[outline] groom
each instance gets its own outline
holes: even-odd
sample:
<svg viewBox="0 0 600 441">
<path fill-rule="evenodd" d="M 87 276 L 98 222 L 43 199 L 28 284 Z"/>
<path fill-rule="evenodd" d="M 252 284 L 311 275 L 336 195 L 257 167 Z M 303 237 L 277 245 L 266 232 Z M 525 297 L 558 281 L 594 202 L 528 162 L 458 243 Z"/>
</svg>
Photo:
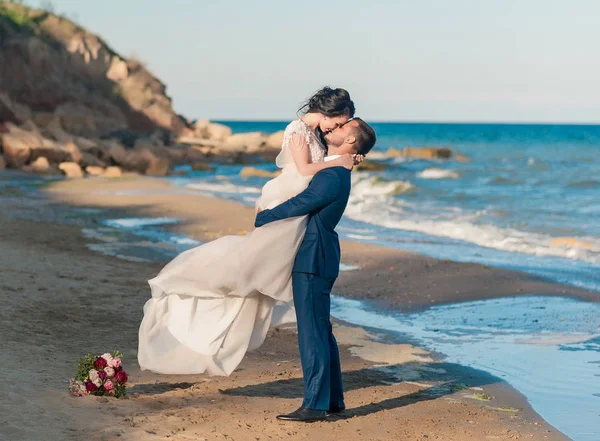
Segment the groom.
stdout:
<svg viewBox="0 0 600 441">
<path fill-rule="evenodd" d="M 316 174 L 304 192 L 272 209 L 257 213 L 255 228 L 279 220 L 298 216 L 309 215 L 306 232 L 297 254 L 292 273 L 293 296 L 297 319 L 299 347 L 305 387 L 303 405 L 291 414 L 277 416 L 281 420 L 311 422 L 325 419 L 327 412 L 336 413 L 345 409 L 339 353 L 330 322 L 330 292 L 339 272 L 340 258 L 340 248 L 337 234 L 334 230 L 342 216 L 348 201 L 351 187 L 350 170 L 343 167 L 326 168 Z M 376 143 L 375 131 L 360 118 L 354 118 L 325 136 L 329 155 L 355 154 L 366 155 Z"/>
</svg>

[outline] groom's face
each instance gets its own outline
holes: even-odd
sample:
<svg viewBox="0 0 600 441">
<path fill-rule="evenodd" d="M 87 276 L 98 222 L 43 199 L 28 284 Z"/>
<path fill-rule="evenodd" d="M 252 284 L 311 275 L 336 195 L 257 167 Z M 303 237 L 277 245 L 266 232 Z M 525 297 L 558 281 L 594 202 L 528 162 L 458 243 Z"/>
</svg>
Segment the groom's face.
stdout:
<svg viewBox="0 0 600 441">
<path fill-rule="evenodd" d="M 353 134 L 354 130 L 358 127 L 358 122 L 353 120 L 349 120 L 349 121 L 341 125 L 332 131 L 325 135 L 325 140 L 327 144 L 335 147 L 339 147 L 343 145 L 349 139 L 353 138 Z M 351 149 L 352 145 L 349 145 L 349 150 L 353 150 Z M 353 153 L 352 151 L 348 151 L 347 153 Z"/>
</svg>

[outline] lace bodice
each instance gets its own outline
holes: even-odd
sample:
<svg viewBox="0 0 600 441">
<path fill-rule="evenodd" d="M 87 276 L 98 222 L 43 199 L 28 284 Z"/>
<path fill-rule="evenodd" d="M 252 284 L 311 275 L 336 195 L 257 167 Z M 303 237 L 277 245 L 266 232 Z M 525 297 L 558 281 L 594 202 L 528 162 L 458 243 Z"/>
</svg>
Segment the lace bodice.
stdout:
<svg viewBox="0 0 600 441">
<path fill-rule="evenodd" d="M 326 150 L 321 142 L 309 126 L 299 118 L 290 123 L 286 128 L 284 134 L 281 152 L 276 159 L 276 163 L 278 167 L 283 168 L 288 164 L 293 161 L 293 157 L 289 151 L 289 149 L 294 147 L 292 140 L 294 134 L 298 135 L 305 139 L 306 143 L 310 150 L 310 163 L 322 162 L 324 161 Z"/>
</svg>

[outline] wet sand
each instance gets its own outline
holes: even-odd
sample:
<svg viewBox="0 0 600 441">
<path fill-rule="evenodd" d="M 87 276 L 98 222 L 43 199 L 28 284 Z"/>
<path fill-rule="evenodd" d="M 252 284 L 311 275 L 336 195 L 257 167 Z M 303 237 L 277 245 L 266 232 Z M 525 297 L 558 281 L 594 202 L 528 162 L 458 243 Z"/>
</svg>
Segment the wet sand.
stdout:
<svg viewBox="0 0 600 441">
<path fill-rule="evenodd" d="M 89 251 L 79 218 L 67 224 L 56 220 L 69 209 L 62 204 L 110 208 L 133 217 L 178 217 L 184 222 L 172 227 L 203 241 L 252 229 L 253 210 L 237 204 L 175 190 L 161 179 L 129 178 L 112 181 L 97 179 L 58 182 L 47 189 L 50 199 L 26 200 L 18 194 L 3 200 L 0 215 L 0 291 L 4 305 L 0 310 L 0 350 L 3 354 L 0 369 L 0 438 L 10 440 L 265 440 L 354 439 L 377 440 L 567 440 L 535 414 L 518 392 L 486 373 L 440 361 L 424 350 L 345 323 L 336 323 L 335 333 L 340 342 L 348 411 L 325 422 L 308 425 L 277 422 L 274 415 L 295 409 L 301 401 L 302 380 L 294 328 L 273 331 L 261 349 L 249 354 L 231 377 L 168 376 L 139 371 L 136 361 L 137 331 L 149 290 L 146 281 L 158 272 L 163 264 L 131 262 Z M 353 243 L 343 243 L 343 263 L 359 265 L 362 269 L 342 274 L 334 289 L 337 294 L 379 301 L 383 306 L 411 309 L 431 304 L 528 293 L 574 296 L 592 300 L 593 293 L 546 282 L 526 275 L 476 265 L 439 261 L 411 253 Z M 131 381 L 128 399 L 74 398 L 66 395 L 66 385 L 75 368 L 75 358 L 87 352 L 102 352 L 120 349 Z"/>
</svg>

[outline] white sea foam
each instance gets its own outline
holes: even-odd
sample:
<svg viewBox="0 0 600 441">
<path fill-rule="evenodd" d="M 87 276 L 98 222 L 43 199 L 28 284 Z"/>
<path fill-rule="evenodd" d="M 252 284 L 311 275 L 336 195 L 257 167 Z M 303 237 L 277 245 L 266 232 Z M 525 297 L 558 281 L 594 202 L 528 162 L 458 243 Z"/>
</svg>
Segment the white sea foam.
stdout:
<svg viewBox="0 0 600 441">
<path fill-rule="evenodd" d="M 147 226 L 165 225 L 170 224 L 178 223 L 180 219 L 163 217 L 161 218 L 133 218 L 113 219 L 109 219 L 103 222 L 108 226 L 118 228 L 128 228 L 126 229 L 137 228 Z"/>
<path fill-rule="evenodd" d="M 242 194 L 260 194 L 261 190 L 259 188 L 255 187 L 236 185 L 224 180 L 222 183 L 196 182 L 192 184 L 188 184 L 187 188 L 215 193 Z"/>
<path fill-rule="evenodd" d="M 457 172 L 453 170 L 449 170 L 438 168 L 428 168 L 417 174 L 418 177 L 425 179 L 457 179 L 461 176 Z"/>
<path fill-rule="evenodd" d="M 480 246 L 511 252 L 517 252 L 542 256 L 553 256 L 580 260 L 592 263 L 600 263 L 600 237 L 578 237 L 574 243 L 584 243 L 586 247 L 558 246 L 552 243 L 555 238 L 545 234 L 521 231 L 510 228 L 503 228 L 481 222 L 485 212 L 466 213 L 457 207 L 446 207 L 445 211 L 426 214 L 427 201 L 423 200 L 414 205 L 377 190 L 373 191 L 368 179 L 359 180 L 354 185 L 346 212 L 346 216 L 352 219 L 388 228 L 411 231 L 473 243 Z"/>
</svg>

